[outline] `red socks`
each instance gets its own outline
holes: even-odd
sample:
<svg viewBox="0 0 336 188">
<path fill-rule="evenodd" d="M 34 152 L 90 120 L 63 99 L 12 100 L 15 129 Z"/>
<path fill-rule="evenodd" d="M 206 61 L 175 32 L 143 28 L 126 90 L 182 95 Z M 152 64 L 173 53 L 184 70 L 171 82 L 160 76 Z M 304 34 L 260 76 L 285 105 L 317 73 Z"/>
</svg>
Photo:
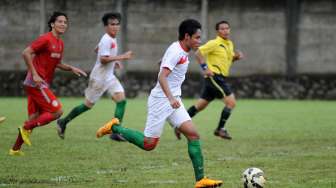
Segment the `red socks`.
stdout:
<svg viewBox="0 0 336 188">
<path fill-rule="evenodd" d="M 27 130 L 31 130 L 38 126 L 42 126 L 45 125 L 54 120 L 58 118 L 56 117 L 51 113 L 49 112 L 45 112 L 43 113 L 35 119 L 31 120 L 25 122 L 24 127 Z"/>
</svg>

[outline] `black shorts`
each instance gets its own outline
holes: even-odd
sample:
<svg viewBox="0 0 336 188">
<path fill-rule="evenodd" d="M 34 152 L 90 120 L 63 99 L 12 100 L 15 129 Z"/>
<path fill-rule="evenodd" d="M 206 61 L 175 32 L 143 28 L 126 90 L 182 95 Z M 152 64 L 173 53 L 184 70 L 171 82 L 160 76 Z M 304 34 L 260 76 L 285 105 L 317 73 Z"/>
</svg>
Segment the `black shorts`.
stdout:
<svg viewBox="0 0 336 188">
<path fill-rule="evenodd" d="M 209 77 L 205 78 L 205 81 L 202 90 L 201 98 L 207 100 L 207 101 L 211 101 L 216 98 L 222 99 L 224 96 L 228 96 L 232 94 L 232 92 L 231 88 L 228 84 L 227 82 L 227 78 L 221 75 L 219 75 L 215 74 L 213 77 Z"/>
</svg>

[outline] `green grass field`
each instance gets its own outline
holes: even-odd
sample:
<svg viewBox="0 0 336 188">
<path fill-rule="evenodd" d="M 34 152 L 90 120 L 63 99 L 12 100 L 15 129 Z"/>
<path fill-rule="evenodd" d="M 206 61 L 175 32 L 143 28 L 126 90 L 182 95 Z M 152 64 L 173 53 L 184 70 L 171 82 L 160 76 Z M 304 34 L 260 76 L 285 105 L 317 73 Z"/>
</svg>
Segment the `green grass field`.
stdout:
<svg viewBox="0 0 336 188">
<path fill-rule="evenodd" d="M 26 98 L 0 98 L 0 114 L 7 117 L 6 121 L 0 125 L 0 187 L 83 187 L 158 188 L 188 188 L 194 186 L 194 177 L 191 163 L 188 157 L 186 139 L 177 142 L 171 128 L 167 125 L 158 147 L 154 151 L 145 152 L 130 144 L 113 142 L 108 137 L 96 140 L 95 135 L 97 128 L 110 119 L 114 113 L 114 103 L 107 99 L 100 100 L 95 108 L 74 120 L 68 127 L 65 140 L 60 140 L 57 135 L 54 122 L 44 127 L 35 129 L 31 138 L 33 147 L 22 146 L 26 156 L 22 157 L 13 157 L 8 155 L 8 151 L 16 139 L 17 129 L 26 118 Z M 244 169 L 254 166 L 264 170 L 267 180 L 266 188 L 336 188 L 336 101 L 306 101 L 240 100 L 228 124 L 228 128 L 233 137 L 233 141 L 225 141 L 213 136 L 213 130 L 216 126 L 223 105 L 219 100 L 211 104 L 208 109 L 196 116 L 193 120 L 201 136 L 207 176 L 224 180 L 224 188 L 242 188 L 240 177 Z M 124 125 L 133 129 L 143 130 L 146 117 L 146 99 L 137 99 L 128 101 Z M 82 102 L 83 98 L 61 98 L 66 114 L 72 107 Z M 195 100 L 184 100 L 185 106 L 189 107 Z"/>
</svg>

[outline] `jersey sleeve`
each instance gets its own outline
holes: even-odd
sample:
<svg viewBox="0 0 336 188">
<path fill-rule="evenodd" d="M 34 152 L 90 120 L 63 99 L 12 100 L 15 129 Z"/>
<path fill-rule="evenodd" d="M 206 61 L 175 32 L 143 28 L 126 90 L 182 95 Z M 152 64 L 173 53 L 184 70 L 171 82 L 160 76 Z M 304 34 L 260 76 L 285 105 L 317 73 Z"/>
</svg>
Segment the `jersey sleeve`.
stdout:
<svg viewBox="0 0 336 188">
<path fill-rule="evenodd" d="M 175 53 L 174 50 L 169 50 L 169 52 L 168 50 L 162 59 L 161 66 L 161 67 L 165 67 L 172 71 L 174 68 L 178 63 L 180 59 L 180 55 Z"/>
<path fill-rule="evenodd" d="M 199 49 L 200 53 L 204 56 L 208 55 L 210 52 L 214 50 L 216 46 L 216 42 L 214 40 L 210 40 L 212 41 L 209 41 L 205 44 L 199 47 Z"/>
<path fill-rule="evenodd" d="M 99 51 L 100 56 L 107 56 L 111 55 L 110 52 L 110 48 L 112 44 L 110 40 L 107 40 L 103 38 L 100 42 L 99 45 L 98 49 Z"/>
<path fill-rule="evenodd" d="M 46 36 L 44 35 L 43 35 L 39 37 L 30 44 L 30 46 L 34 52 L 38 52 L 41 51 L 46 48 L 48 44 L 48 40 Z"/>
</svg>

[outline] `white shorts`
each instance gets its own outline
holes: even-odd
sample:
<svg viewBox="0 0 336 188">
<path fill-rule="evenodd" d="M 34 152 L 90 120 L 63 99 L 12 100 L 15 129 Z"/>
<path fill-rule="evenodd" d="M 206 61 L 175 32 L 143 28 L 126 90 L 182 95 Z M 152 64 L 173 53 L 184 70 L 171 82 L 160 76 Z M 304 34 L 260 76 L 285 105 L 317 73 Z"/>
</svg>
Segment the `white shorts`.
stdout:
<svg viewBox="0 0 336 188">
<path fill-rule="evenodd" d="M 85 95 L 86 99 L 92 103 L 96 103 L 104 93 L 106 90 L 111 96 L 115 93 L 120 92 L 124 92 L 124 88 L 123 87 L 117 78 L 116 77 L 114 78 L 108 82 L 105 81 L 103 82 L 98 81 L 94 79 L 90 79 L 89 82 L 88 86 L 85 91 Z"/>
<path fill-rule="evenodd" d="M 172 127 L 177 128 L 181 126 L 181 124 L 187 121 L 191 120 L 191 119 L 182 102 L 180 97 L 177 97 L 177 100 L 179 100 L 181 106 L 177 109 L 172 108 L 168 99 L 166 98 L 161 98 L 150 96 L 149 95 L 147 106 L 148 113 L 147 116 L 146 126 L 144 131 L 144 135 L 147 137 L 158 138 L 161 136 L 166 120 L 169 122 Z"/>
</svg>

